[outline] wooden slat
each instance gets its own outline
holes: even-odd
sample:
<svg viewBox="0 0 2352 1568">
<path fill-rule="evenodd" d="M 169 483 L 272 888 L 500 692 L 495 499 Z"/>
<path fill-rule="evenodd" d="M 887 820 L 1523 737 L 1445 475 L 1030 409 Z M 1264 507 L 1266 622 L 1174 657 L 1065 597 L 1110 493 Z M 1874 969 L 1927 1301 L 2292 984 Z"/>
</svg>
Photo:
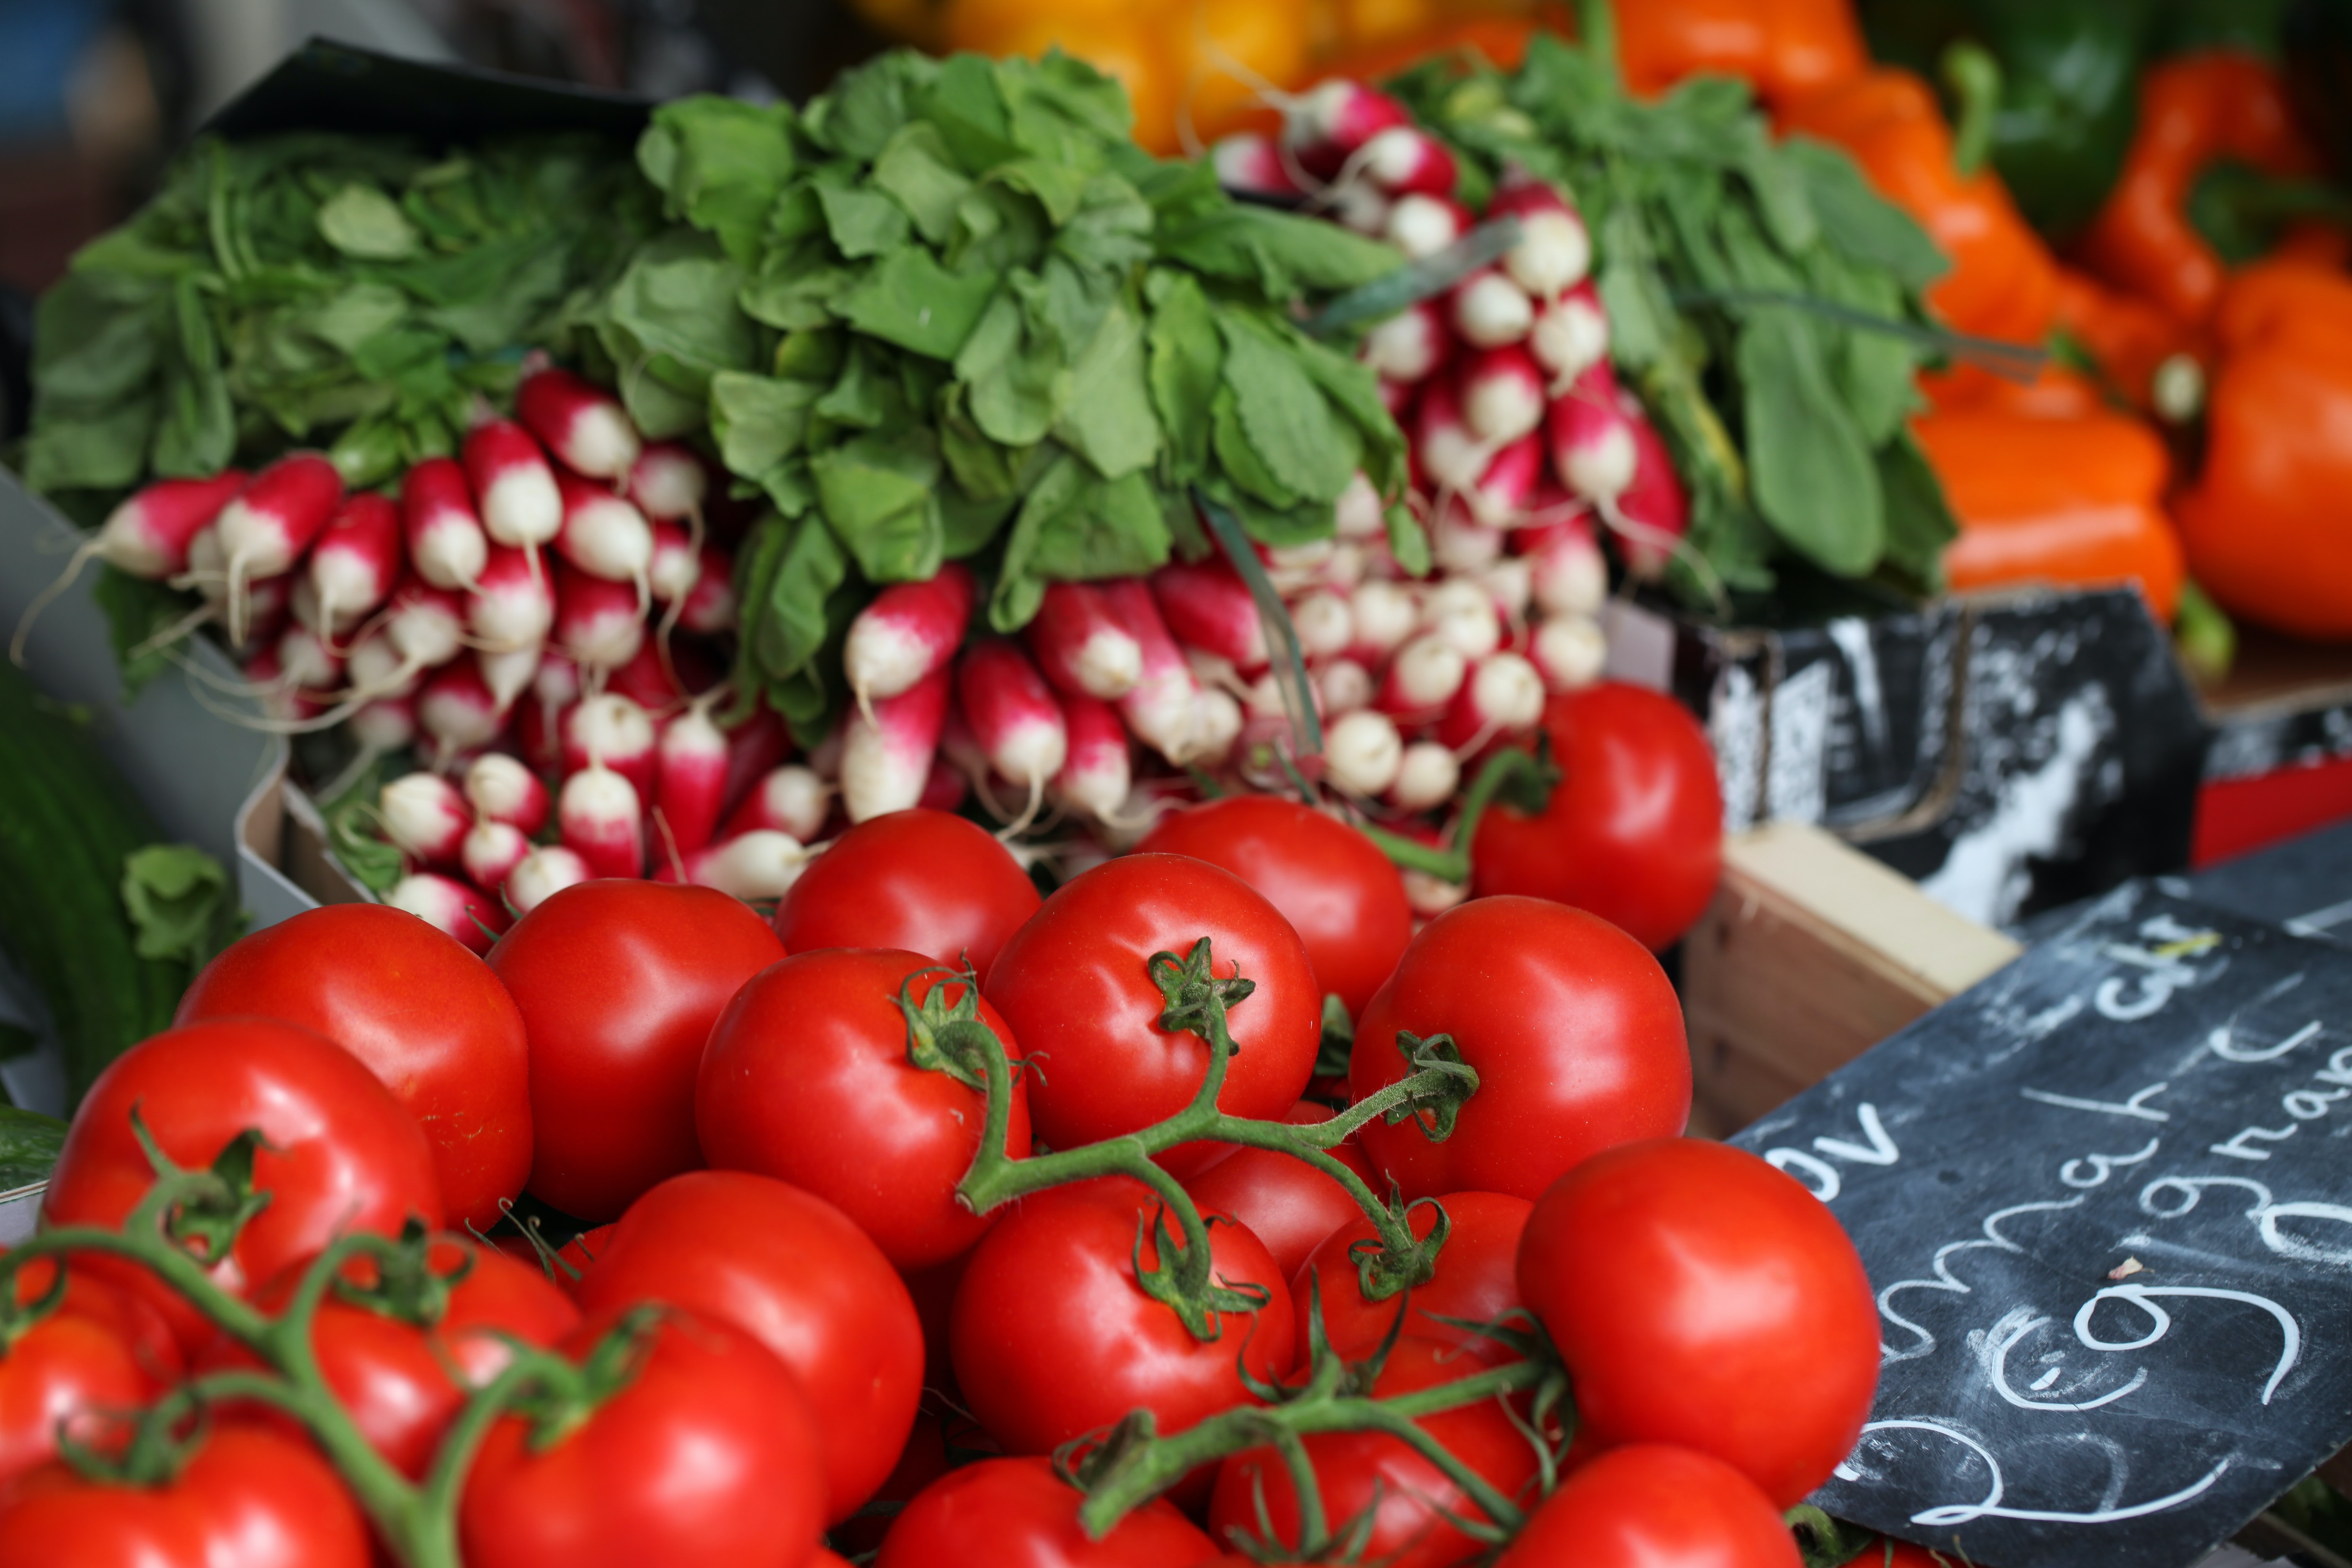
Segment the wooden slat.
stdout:
<svg viewBox="0 0 2352 1568">
<path fill-rule="evenodd" d="M 1693 1130 L 1719 1133 L 1741 1127 L 2018 955 L 2018 944 L 1935 903 L 1907 879 L 1816 827 L 1784 822 L 1739 836 L 1727 844 L 1723 881 L 1713 904 L 1685 942 L 1684 991 L 1699 1108 Z"/>
</svg>

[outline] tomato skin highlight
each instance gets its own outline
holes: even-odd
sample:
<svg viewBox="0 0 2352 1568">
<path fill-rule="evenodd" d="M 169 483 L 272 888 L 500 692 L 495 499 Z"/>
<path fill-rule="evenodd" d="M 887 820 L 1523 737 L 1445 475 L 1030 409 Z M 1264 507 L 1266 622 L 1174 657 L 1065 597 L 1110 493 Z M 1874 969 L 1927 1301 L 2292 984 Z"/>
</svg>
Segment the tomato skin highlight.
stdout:
<svg viewBox="0 0 2352 1568">
<path fill-rule="evenodd" d="M 1559 1350 L 1576 1384 L 1580 1440 L 1601 1447 L 1664 1442 L 1714 1456 L 1745 1473 L 1779 1509 L 1790 1506 L 1825 1479 L 1852 1449 L 1871 1408 L 1880 1362 L 1877 1306 L 1857 1252 L 1836 1219 L 1802 1184 L 1749 1152 L 1700 1140 L 1662 1138 L 1610 1150 L 1570 1173 L 1538 1202 L 1519 1247 L 1519 1289 Z"/>
<path fill-rule="evenodd" d="M 986 1459 L 950 1472 L 919 1493 L 893 1523 L 875 1568 L 1188 1568 L 1216 1553 L 1214 1543 L 1163 1498 L 1129 1513 L 1101 1542 L 1089 1541 L 1076 1521 L 1083 1494 L 1058 1479 L 1043 1458 Z"/>
<path fill-rule="evenodd" d="M 565 1213 L 592 1223 L 614 1218 L 656 1182 L 701 1163 L 694 1121 L 694 1087 L 702 1049 L 719 1014 L 744 982 L 784 955 L 772 931 L 747 905 L 710 889 L 603 879 L 563 889 L 530 911 L 491 951 L 489 963 L 521 1010 L 530 1040 L 530 1089 L 537 1139 L 529 1191 Z"/>
<path fill-rule="evenodd" d="M 100 1073 L 75 1115 L 44 1199 L 44 1225 L 118 1226 L 152 1184 L 152 1169 L 130 1121 L 134 1106 L 160 1148 L 184 1169 L 205 1169 L 241 1131 L 258 1128 L 264 1142 L 254 1154 L 253 1183 L 272 1199 L 244 1228 L 213 1278 L 240 1296 L 350 1229 L 395 1236 L 412 1215 L 436 1229 L 444 1216 L 432 1150 L 415 1121 L 362 1062 L 324 1037 L 298 1026 L 263 1018 L 220 1018 L 167 1030 L 132 1047 Z M 211 1341 L 212 1326 L 180 1297 L 136 1263 L 93 1256 L 79 1266 L 154 1307 L 191 1353 Z"/>
<path fill-rule="evenodd" d="M 1291 800 L 1244 794 L 1195 805 L 1163 818 L 1138 846 L 1139 852 L 1181 853 L 1230 870 L 1268 900 L 1300 936 L 1321 991 L 1339 995 L 1353 1018 L 1393 970 L 1412 934 L 1412 915 L 1399 872 L 1369 839 L 1342 822 Z"/>
<path fill-rule="evenodd" d="M 539 1452 L 531 1451 L 530 1424 L 510 1415 L 491 1428 L 467 1479 L 460 1506 L 460 1530 L 467 1568 L 537 1568 L 558 1563 L 584 1568 L 633 1568 L 651 1563 L 684 1563 L 716 1568 L 803 1568 L 816 1554 L 824 1519 L 822 1439 L 796 1377 L 751 1333 L 684 1309 L 661 1316 L 633 1379 L 575 1427 Z M 614 1314 L 593 1315 L 564 1342 L 567 1352 L 584 1355 L 612 1326 Z"/>
<path fill-rule="evenodd" d="M 1265 1244 L 1285 1279 L 1293 1277 L 1312 1249 L 1332 1232 L 1363 1218 L 1362 1210 L 1340 1184 L 1292 1154 L 1243 1145 L 1184 1184 L 1203 1214 L 1221 1213 L 1241 1223 Z M 1327 1152 L 1359 1176 L 1378 1195 L 1383 1186 L 1352 1138 Z M 1330 1120 L 1333 1111 L 1319 1102 L 1301 1100 L 1286 1120 L 1301 1126 Z"/>
<path fill-rule="evenodd" d="M 855 1512 L 891 1471 L 914 1420 L 923 1381 L 921 1325 L 905 1286 L 875 1246 L 839 1210 L 811 1194 L 772 1178 L 749 1173 L 706 1171 L 674 1176 L 632 1205 L 573 1294 L 582 1311 L 592 1317 L 645 1301 L 667 1301 L 742 1329 L 782 1361 L 803 1390 L 821 1442 L 824 1520 L 835 1523 Z"/>
<path fill-rule="evenodd" d="M 1483 1522 L 1486 1514 L 1445 1473 L 1395 1437 L 1375 1433 L 1325 1433 L 1303 1439 L 1318 1474 L 1327 1517 L 1334 1531 L 1368 1509 L 1377 1519 L 1360 1557 L 1393 1568 L 1443 1568 L 1475 1558 L 1483 1548 L 1446 1521 L 1446 1513 Z M 1421 1418 L 1422 1428 L 1508 1498 L 1517 1498 L 1536 1474 L 1534 1451 L 1497 1398 Z M 1258 1534 L 1256 1500 L 1261 1488 L 1276 1540 L 1295 1549 L 1298 1542 L 1297 1499 L 1286 1468 L 1271 1447 L 1245 1450 L 1223 1462 L 1207 1518 L 1212 1537 L 1231 1542 L 1235 1529 Z M 1390 1399 L 1475 1374 L 1480 1364 L 1454 1345 L 1408 1335 L 1399 1340 L 1373 1385 L 1374 1396 Z"/>
<path fill-rule="evenodd" d="M 541 1348 L 556 1344 L 578 1326 L 581 1315 L 572 1300 L 540 1271 L 468 1238 L 444 1237 L 434 1239 L 427 1258 L 434 1270 L 446 1276 L 462 1255 L 472 1258 L 465 1277 L 449 1289 L 446 1311 L 430 1329 L 420 1329 L 328 1294 L 314 1318 L 311 1342 L 324 1380 L 373 1447 L 411 1480 L 422 1479 L 450 1422 L 455 1419 L 472 1387 L 488 1382 L 513 1360 L 505 1334 Z M 242 1345 L 221 1335 L 196 1362 L 197 1372 L 260 1365 Z M 256 1304 L 272 1314 L 281 1312 L 299 1283 L 306 1264 L 279 1275 L 257 1292 Z M 299 1427 L 276 1412 L 255 1405 L 244 1413 L 249 1419 L 302 1437 Z M 373 1269 L 357 1265 L 343 1273 L 354 1281 L 372 1278 Z"/>
<path fill-rule="evenodd" d="M 1558 1489 L 1538 1508 L 1495 1568 L 1799 1568 L 1801 1560 L 1778 1508 L 1740 1472 L 1704 1453 L 1647 1443 L 1614 1450 L 1569 1473 Z"/>
<path fill-rule="evenodd" d="M 1542 721 L 1562 776 L 1544 811 L 1533 816 L 1499 802 L 1482 817 L 1473 847 L 1475 895 L 1519 894 L 1570 903 L 1618 925 L 1654 952 L 1671 946 L 1705 910 L 1720 874 L 1723 805 L 1712 749 L 1696 720 L 1664 694 L 1620 682 L 1606 682 L 1550 699 Z"/>
<path fill-rule="evenodd" d="M 1496 1342 L 1437 1321 L 1444 1316 L 1485 1323 L 1522 1304 L 1516 1263 L 1531 1204 L 1508 1194 L 1467 1192 L 1444 1194 L 1438 1201 L 1451 1222 L 1448 1238 L 1439 1252 L 1434 1278 L 1412 1290 L 1406 1333 L 1461 1349 L 1473 1358 L 1489 1363 L 1516 1358 Z M 1370 1219 L 1362 1217 L 1333 1232 L 1312 1250 L 1291 1284 L 1297 1327 L 1296 1342 L 1304 1355 L 1311 1299 L 1309 1275 L 1318 1283 L 1327 1339 L 1341 1353 L 1367 1354 L 1380 1343 L 1405 1303 L 1402 1295 L 1375 1302 L 1365 1300 L 1350 1248 L 1377 1236 Z M 1413 1209 L 1409 1225 L 1415 1237 L 1425 1238 L 1435 1226 L 1436 1213 L 1426 1204 Z"/>
<path fill-rule="evenodd" d="M 1232 1009 L 1228 1027 L 1241 1053 L 1231 1058 L 1217 1103 L 1229 1115 L 1273 1120 L 1285 1116 L 1307 1086 L 1320 1043 L 1321 995 L 1302 943 L 1271 903 L 1228 871 L 1188 857 L 1137 854 L 1099 865 L 1066 883 L 1007 943 L 985 979 L 984 995 L 1011 1025 L 1027 1057 L 1051 1060 L 1028 1088 L 1034 1138 L 1053 1148 L 1071 1148 L 1139 1130 L 1182 1110 L 1205 1077 L 1208 1047 L 1197 1035 L 1158 1027 L 1166 1001 L 1150 976 L 1150 959 L 1163 950 L 1181 956 L 1206 935 L 1217 975 L 1250 978 L 1256 988 Z M 1181 1178 L 1214 1161 L 1213 1149 L 1183 1147 L 1161 1154 L 1160 1163 Z"/>
<path fill-rule="evenodd" d="M 896 1000 L 903 982 L 936 965 L 919 953 L 876 949 L 830 949 L 795 955 L 759 973 L 736 994 L 709 1035 L 697 1082 L 697 1128 L 704 1157 L 713 1168 L 753 1171 L 793 1184 L 835 1205 L 874 1240 L 896 1268 L 920 1269 L 952 1259 L 975 1245 L 992 1222 L 959 1205 L 954 1191 L 977 1152 L 987 1110 L 986 1095 L 941 1072 L 917 1068 L 907 1058 L 907 1022 Z M 1013 1079 L 1004 1152 L 1024 1158 L 1031 1152 L 1026 1074 Z M 983 1000 L 980 1016 L 1017 1060 L 1019 1048 L 1003 1019 Z M 947 979 L 935 974 L 914 984 L 909 995 L 919 1003 Z M 950 984 L 950 1001 L 960 1000 L 964 987 Z"/>
<path fill-rule="evenodd" d="M 1039 907 L 1042 896 L 1017 859 L 984 828 L 949 812 L 918 807 L 877 816 L 853 827 L 808 866 L 778 905 L 773 928 L 786 949 L 794 954 L 824 948 L 883 948 L 915 952 L 933 963 L 960 968 L 967 963 L 984 978 L 1006 941 Z"/>
<path fill-rule="evenodd" d="M 521 1014 L 488 966 L 464 946 L 410 913 L 380 904 L 338 904 L 310 910 L 232 943 L 198 975 L 178 1005 L 175 1025 L 231 1014 L 274 1017 L 316 1029 L 366 1064 L 417 1121 L 432 1144 L 447 1217 L 487 1230 L 499 1219 L 499 1199 L 519 1195 L 530 1171 L 532 1146 L 527 1044 Z"/>
<path fill-rule="evenodd" d="M 257 1427 L 223 1422 L 203 1437 L 199 1448 L 172 1481 L 152 1489 L 85 1480 L 60 1461 L 22 1474 L 0 1490 L 0 1563 L 68 1564 L 78 1568 L 365 1568 L 371 1562 L 370 1540 L 361 1514 L 333 1471 L 308 1443 Z"/>
<path fill-rule="evenodd" d="M 1692 1078 L 1680 1003 L 1656 959 L 1623 932 L 1588 912 L 1533 898 L 1475 899 L 1437 917 L 1415 938 L 1394 975 L 1360 1018 L 1350 1062 L 1349 1098 L 1360 1101 L 1411 1070 L 1396 1041 L 1401 1029 L 1423 1038 L 1446 1033 L 1480 1077 L 1479 1089 L 1461 1106 L 1452 1137 L 1433 1143 L 1412 1119 L 1391 1126 L 1376 1118 L 1359 1135 L 1369 1159 L 1412 1198 L 1459 1190 L 1505 1191 L 1533 1201 L 1561 1174 L 1599 1151 L 1631 1140 L 1677 1135 L 1688 1121 Z"/>
<path fill-rule="evenodd" d="M 184 1364 L 178 1345 L 163 1321 L 140 1300 L 119 1292 L 80 1267 L 68 1274 L 66 1292 L 58 1305 L 0 1352 L 0 1484 L 56 1457 L 58 1426 L 88 1412 L 111 1413 L 145 1405 L 179 1379 Z M 53 1285 L 59 1261 L 49 1258 L 28 1264 L 16 1277 L 16 1299 L 20 1307 L 39 1300 Z"/>
<path fill-rule="evenodd" d="M 1129 1177 L 1107 1177 L 1031 1194 L 1011 1207 L 969 1259 L 951 1310 L 950 1336 L 956 1375 L 972 1415 L 1013 1454 L 1041 1454 L 1143 1405 L 1153 1409 L 1163 1436 L 1254 1398 L 1238 1376 L 1237 1360 L 1261 1379 L 1280 1376 L 1293 1363 L 1295 1330 L 1288 1292 L 1263 1244 L 1239 1225 L 1212 1225 L 1208 1231 L 1215 1277 L 1233 1285 L 1259 1284 L 1269 1295 L 1259 1311 L 1221 1313 L 1219 1340 L 1196 1342 L 1171 1309 L 1144 1295 L 1134 1276 L 1139 1219 L 1148 1226 L 1160 1204 L 1150 1188 Z M 1146 1267 L 1158 1263 L 1159 1247 L 1147 1231 L 1139 1248 Z"/>
</svg>

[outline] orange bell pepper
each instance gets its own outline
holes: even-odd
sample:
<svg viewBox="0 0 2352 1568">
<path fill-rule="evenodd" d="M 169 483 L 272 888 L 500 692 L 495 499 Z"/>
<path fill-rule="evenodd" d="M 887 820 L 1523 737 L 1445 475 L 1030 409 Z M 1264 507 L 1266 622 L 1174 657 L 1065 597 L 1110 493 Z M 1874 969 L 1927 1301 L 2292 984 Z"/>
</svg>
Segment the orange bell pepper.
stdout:
<svg viewBox="0 0 2352 1568">
<path fill-rule="evenodd" d="M 1845 81 L 1868 70 L 1868 53 L 1851 0 L 1618 0 L 1614 6 L 1619 58 L 1624 79 L 1634 92 L 1653 96 L 1689 75 L 1705 71 L 1738 76 L 1748 81 L 1768 104 L 1774 105 Z"/>
<path fill-rule="evenodd" d="M 2229 51 L 2184 56 L 2152 68 L 2142 80 L 2139 121 L 2121 177 L 2080 241 L 2079 258 L 2089 269 L 2112 284 L 2151 300 L 2190 326 L 2203 323 L 2221 296 L 2227 266 L 2190 222 L 2186 206 L 2200 175 L 2219 161 L 2234 160 L 2282 177 L 2314 173 L 2318 161 L 2292 123 L 2286 92 L 2278 71 L 2258 59 Z"/>
<path fill-rule="evenodd" d="M 2246 268 L 2228 282 L 2214 319 L 2215 363 L 2209 399 L 2203 468 L 2175 508 L 2196 578 L 2226 609 L 2251 620 L 2304 637 L 2352 638 L 2352 528 L 2346 523 L 2347 497 L 2352 497 L 2352 279 L 2290 259 Z"/>
<path fill-rule="evenodd" d="M 1879 192 L 1917 220 L 1952 261 L 1952 270 L 1927 289 L 1926 301 L 1958 332 L 2036 345 L 2047 332 L 2057 305 L 2056 265 L 2048 249 L 2023 219 L 1997 177 L 1985 170 L 1963 177 L 1955 165 L 1952 134 L 1928 86 L 1910 72 L 1884 68 L 1796 98 L 1780 110 L 1778 120 L 1784 133 L 1808 133 L 1846 148 Z"/>
<path fill-rule="evenodd" d="M 1955 590 L 2036 582 L 2087 585 L 2133 581 L 2160 620 L 2170 621 L 2184 578 L 2181 551 L 2159 502 L 2169 473 L 2165 446 L 2142 421 L 2108 412 L 2054 419 L 1995 409 L 1968 409 L 1923 416 L 1913 424 L 1962 530 L 1943 556 L 1948 583 Z"/>
</svg>

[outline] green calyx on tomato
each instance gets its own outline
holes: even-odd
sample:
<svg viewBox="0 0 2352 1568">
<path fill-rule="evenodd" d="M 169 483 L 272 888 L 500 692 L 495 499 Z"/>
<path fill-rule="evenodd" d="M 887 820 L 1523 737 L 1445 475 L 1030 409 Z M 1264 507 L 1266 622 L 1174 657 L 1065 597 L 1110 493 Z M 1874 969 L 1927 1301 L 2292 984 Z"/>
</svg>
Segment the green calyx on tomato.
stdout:
<svg viewBox="0 0 2352 1568">
<path fill-rule="evenodd" d="M 1549 1491 L 1575 1428 L 1575 1409 L 1565 1370 L 1540 1334 L 1485 1326 L 1479 1331 L 1503 1342 L 1521 1357 L 1497 1365 L 1479 1364 L 1470 1375 L 1391 1397 L 1375 1397 L 1374 1388 L 1402 1332 L 1403 1312 L 1370 1353 L 1352 1362 L 1336 1351 L 1322 1331 L 1319 1289 L 1310 1281 L 1309 1350 L 1305 1379 L 1293 1384 L 1247 1379 L 1261 1404 L 1230 1410 L 1163 1437 L 1150 1410 L 1137 1410 L 1101 1437 L 1080 1437 L 1055 1454 L 1057 1469 L 1088 1492 L 1078 1517 L 1089 1534 L 1099 1537 L 1129 1511 L 1201 1468 L 1271 1444 L 1289 1472 L 1298 1510 L 1298 1541 L 1284 1546 L 1289 1560 L 1325 1561 L 1363 1521 L 1341 1521 L 1337 1536 L 1322 1502 L 1322 1489 L 1301 1440 L 1308 1436 L 1345 1432 L 1378 1433 L 1398 1439 L 1433 1465 L 1486 1516 L 1491 1527 L 1454 1519 L 1454 1527 L 1499 1543 L 1524 1520 L 1520 1506 L 1418 1425 L 1420 1418 L 1495 1399 L 1527 1398 L 1528 1414 L 1516 1422 L 1534 1449 L 1544 1489 Z"/>
<path fill-rule="evenodd" d="M 625 1310 L 611 1329 L 576 1365 L 555 1358 L 549 1361 L 537 1378 L 518 1392 L 507 1407 L 530 1426 L 526 1446 L 530 1453 L 541 1454 L 553 1447 L 587 1420 L 595 1411 L 635 1379 L 654 1332 L 666 1310 L 658 1304 L 646 1304 Z"/>
<path fill-rule="evenodd" d="M 1026 1194 L 1120 1173 L 1150 1185 L 1163 1205 L 1150 1226 L 1158 1264 L 1143 1264 L 1144 1226 L 1136 1235 L 1136 1272 L 1139 1289 L 1174 1311 L 1197 1341 L 1211 1342 L 1222 1333 L 1219 1313 L 1255 1310 L 1265 1300 L 1214 1278 L 1206 1225 L 1195 1203 L 1156 1157 L 1181 1144 L 1206 1142 L 1276 1150 L 1300 1159 L 1340 1184 L 1371 1221 L 1379 1237 L 1357 1260 L 1365 1295 L 1381 1300 L 1433 1278 L 1447 1228 L 1443 1215 L 1425 1238 L 1412 1236 L 1409 1205 L 1381 1200 L 1357 1173 L 1328 1152 L 1370 1120 L 1414 1118 L 1433 1139 L 1449 1135 L 1454 1112 L 1476 1088 L 1477 1076 L 1440 1035 L 1404 1047 L 1412 1071 L 1328 1121 L 1305 1125 L 1228 1116 L 1217 1107 L 1229 1063 L 1239 1051 L 1227 1025 L 1228 1008 L 1250 996 L 1255 984 L 1238 974 L 1217 975 L 1209 938 L 1202 937 L 1183 956 L 1165 950 L 1150 955 L 1146 967 L 1165 1003 L 1156 1026 L 1167 1033 L 1194 1033 L 1210 1045 L 1205 1074 L 1189 1106 L 1175 1115 L 1128 1135 L 1018 1159 L 1003 1153 L 1014 1067 L 1003 1043 L 966 1003 L 936 1005 L 938 990 L 919 1007 L 903 984 L 898 1001 L 908 1021 L 909 1061 L 984 1085 L 989 1106 L 980 1146 L 957 1194 L 975 1214 L 984 1214 Z"/>
<path fill-rule="evenodd" d="M 248 1129 L 226 1144 L 208 1169 L 200 1173 L 184 1171 L 160 1148 L 135 1104 L 128 1113 L 131 1130 L 159 1181 L 184 1176 L 193 1177 L 182 1197 L 164 1216 L 164 1229 L 173 1239 L 192 1247 L 195 1258 L 207 1268 L 226 1258 L 244 1228 L 269 1202 L 269 1194 L 257 1190 L 254 1179 L 255 1152 L 265 1142 L 258 1129 Z"/>
</svg>

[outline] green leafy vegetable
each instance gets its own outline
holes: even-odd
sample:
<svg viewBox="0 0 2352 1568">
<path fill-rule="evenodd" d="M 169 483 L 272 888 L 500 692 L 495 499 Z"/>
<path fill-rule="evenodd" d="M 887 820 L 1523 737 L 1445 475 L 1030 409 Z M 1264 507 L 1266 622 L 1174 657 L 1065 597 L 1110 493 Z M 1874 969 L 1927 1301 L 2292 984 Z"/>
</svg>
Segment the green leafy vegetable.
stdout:
<svg viewBox="0 0 2352 1568">
<path fill-rule="evenodd" d="M 226 868 L 211 856 L 187 844 L 154 844 L 136 849 L 125 858 L 120 891 L 135 932 L 134 950 L 142 958 L 184 961 L 192 975 L 237 937 L 240 921 Z"/>
</svg>

